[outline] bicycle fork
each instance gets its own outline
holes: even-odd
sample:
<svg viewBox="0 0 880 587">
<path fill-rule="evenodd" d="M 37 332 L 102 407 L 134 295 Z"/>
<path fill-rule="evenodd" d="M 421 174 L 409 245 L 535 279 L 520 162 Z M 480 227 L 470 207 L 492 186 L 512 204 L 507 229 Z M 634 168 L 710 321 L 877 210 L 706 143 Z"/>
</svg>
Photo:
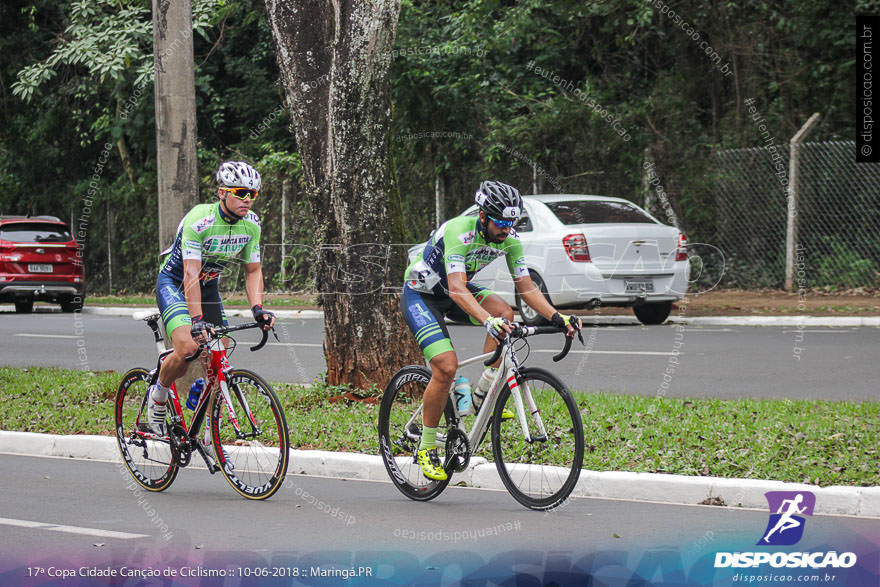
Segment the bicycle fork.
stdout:
<svg viewBox="0 0 880 587">
<path fill-rule="evenodd" d="M 518 421 L 522 429 L 525 440 L 529 443 L 547 441 L 547 434 L 541 417 L 539 408 L 535 404 L 534 399 L 527 383 L 519 384 L 516 377 L 516 373 L 511 369 L 508 373 L 507 385 L 514 400 L 515 410 Z M 528 408 L 538 434 L 534 435 L 530 433 L 526 414 L 526 408 Z"/>
</svg>

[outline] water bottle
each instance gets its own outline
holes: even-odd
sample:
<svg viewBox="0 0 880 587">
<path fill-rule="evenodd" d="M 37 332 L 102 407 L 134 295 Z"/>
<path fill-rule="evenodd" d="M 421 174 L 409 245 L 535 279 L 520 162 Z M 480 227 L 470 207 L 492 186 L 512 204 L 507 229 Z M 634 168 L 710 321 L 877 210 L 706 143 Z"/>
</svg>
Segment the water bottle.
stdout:
<svg viewBox="0 0 880 587">
<path fill-rule="evenodd" d="M 460 416 L 468 415 L 472 413 L 472 405 L 471 388 L 468 379 L 463 376 L 459 376 L 455 382 L 454 392 L 457 404 L 458 411 Z"/>
<path fill-rule="evenodd" d="M 185 405 L 191 410 L 195 410 L 198 404 L 200 396 L 205 386 L 205 380 L 202 378 L 198 378 L 192 385 L 189 391 L 188 397 Z"/>
</svg>

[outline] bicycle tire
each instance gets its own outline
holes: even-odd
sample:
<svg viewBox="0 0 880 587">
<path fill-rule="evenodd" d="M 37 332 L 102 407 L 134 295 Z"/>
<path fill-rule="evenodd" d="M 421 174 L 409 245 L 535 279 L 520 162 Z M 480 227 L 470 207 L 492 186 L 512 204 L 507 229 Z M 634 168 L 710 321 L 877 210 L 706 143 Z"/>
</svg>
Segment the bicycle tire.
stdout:
<svg viewBox="0 0 880 587">
<path fill-rule="evenodd" d="M 555 375 L 543 369 L 528 368 L 520 370 L 519 386 L 528 385 L 541 416 L 547 435 L 547 440 L 526 442 L 518 419 L 502 420 L 502 413 L 505 406 L 516 414 L 514 399 L 507 384 L 501 391 L 493 415 L 491 440 L 495 464 L 504 485 L 513 498 L 526 507 L 536 510 L 548 510 L 558 506 L 568 498 L 577 483 L 583 463 L 584 445 L 583 425 L 577 405 L 570 391 Z M 525 407 L 530 434 L 537 434 L 527 405 Z"/>
<path fill-rule="evenodd" d="M 229 397 L 243 437 L 239 436 L 229 417 L 229 409 L 224 409 L 226 402 L 220 389 L 214 395 L 210 409 L 211 439 L 216 460 L 221 472 L 231 486 L 243 497 L 254 500 L 262 500 L 271 497 L 283 484 L 289 462 L 289 434 L 284 412 L 276 395 L 269 384 L 254 372 L 244 369 L 233 369 L 228 376 Z M 257 427 L 253 425 L 242 402 L 243 397 L 253 414 Z"/>
<path fill-rule="evenodd" d="M 145 368 L 134 368 L 125 373 L 117 389 L 115 408 L 115 422 L 117 443 L 126 468 L 137 483 L 145 489 L 156 492 L 165 490 L 174 482 L 180 467 L 173 457 L 170 442 L 167 437 L 163 440 L 147 439 L 138 426 L 139 421 L 146 422 L 146 409 L 147 395 L 151 382 L 150 374 Z M 172 402 L 168 402 L 168 417 L 175 415 L 175 408 Z"/>
<path fill-rule="evenodd" d="M 419 365 L 410 365 L 399 370 L 392 376 L 383 393 L 378 422 L 380 451 L 386 470 L 395 486 L 407 497 L 416 501 L 428 501 L 438 496 L 449 484 L 451 475 L 444 481 L 430 480 L 424 476 L 419 466 L 414 460 L 414 453 L 418 447 L 423 422 L 420 413 L 414 422 L 416 430 L 411 430 L 409 435 L 405 434 L 405 426 L 420 407 L 425 389 L 432 376 L 430 369 Z M 437 430 L 445 430 L 451 418 L 451 403 L 448 400 Z"/>
</svg>

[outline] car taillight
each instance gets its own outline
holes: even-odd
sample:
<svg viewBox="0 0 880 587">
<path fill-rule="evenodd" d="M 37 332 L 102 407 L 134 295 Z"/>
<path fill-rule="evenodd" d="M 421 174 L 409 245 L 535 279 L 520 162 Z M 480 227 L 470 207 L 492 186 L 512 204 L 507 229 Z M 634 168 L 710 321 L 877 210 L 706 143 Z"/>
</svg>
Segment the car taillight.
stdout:
<svg viewBox="0 0 880 587">
<path fill-rule="evenodd" d="M 579 233 L 565 236 L 562 240 L 564 248 L 569 258 L 575 262 L 591 262 L 588 246 L 584 235 Z"/>
<path fill-rule="evenodd" d="M 687 242 L 686 235 L 682 233 L 679 234 L 677 251 L 676 252 L 675 261 L 688 261 Z"/>
</svg>

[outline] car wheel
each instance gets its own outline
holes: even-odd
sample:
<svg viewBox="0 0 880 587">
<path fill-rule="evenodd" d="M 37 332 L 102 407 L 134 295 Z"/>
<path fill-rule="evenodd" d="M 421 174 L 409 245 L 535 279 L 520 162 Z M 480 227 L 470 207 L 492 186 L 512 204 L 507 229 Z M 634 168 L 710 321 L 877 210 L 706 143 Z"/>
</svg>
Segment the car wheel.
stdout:
<svg viewBox="0 0 880 587">
<path fill-rule="evenodd" d="M 530 306 L 523 301 L 517 293 L 516 300 L 520 315 L 524 323 L 530 326 L 537 326 L 549 324 L 549 322 Z M 545 283 L 537 273 L 530 271 L 529 273 L 533 282 L 544 295 L 548 302 L 550 301 Z"/>
<path fill-rule="evenodd" d="M 25 301 L 17 301 L 14 303 L 16 312 L 19 313 L 30 313 L 33 311 L 33 307 L 34 303 L 33 300 L 29 300 Z"/>
<path fill-rule="evenodd" d="M 83 307 L 83 303 L 81 297 L 78 302 L 76 299 L 67 301 L 61 301 L 60 303 L 62 312 L 72 312 L 81 311 Z"/>
<path fill-rule="evenodd" d="M 637 319 L 642 323 L 646 325 L 653 325 L 662 324 L 668 317 L 671 311 L 672 306 L 672 302 L 657 302 L 655 303 L 647 303 L 633 306 L 633 311 Z"/>
</svg>

